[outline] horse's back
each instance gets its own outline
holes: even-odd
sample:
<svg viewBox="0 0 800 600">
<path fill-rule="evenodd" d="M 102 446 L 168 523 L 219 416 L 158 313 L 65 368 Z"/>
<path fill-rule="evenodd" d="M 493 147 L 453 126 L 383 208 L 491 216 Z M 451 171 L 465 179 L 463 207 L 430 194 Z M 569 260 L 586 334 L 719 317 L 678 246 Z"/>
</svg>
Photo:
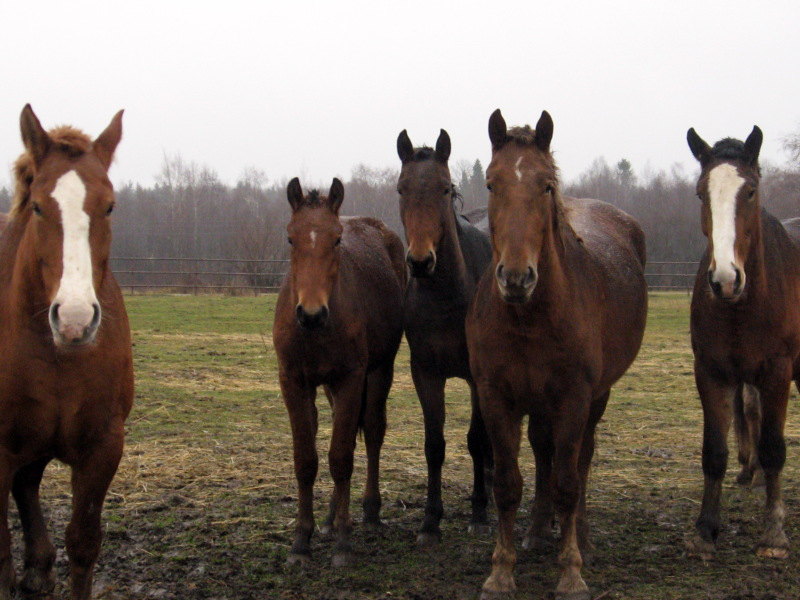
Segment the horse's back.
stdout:
<svg viewBox="0 0 800 600">
<path fill-rule="evenodd" d="M 464 215 L 457 215 L 459 230 L 459 242 L 467 269 L 473 281 L 476 285 L 486 268 L 491 262 L 492 255 L 491 244 L 488 233 L 488 216 L 486 216 L 486 230 L 482 229 L 478 224 L 471 222 L 469 215 L 477 211 Z M 475 209 L 478 211 L 486 209 Z"/>
<path fill-rule="evenodd" d="M 380 220 L 372 217 L 342 217 L 341 221 L 344 229 L 343 234 L 343 243 L 348 250 L 353 252 L 363 260 L 370 263 L 376 258 L 375 251 L 377 250 L 379 255 L 384 255 L 391 267 L 391 271 L 397 279 L 401 289 L 405 289 L 407 278 L 404 247 L 401 239 Z M 363 249 L 370 249 L 369 255 L 362 253 Z"/>
</svg>

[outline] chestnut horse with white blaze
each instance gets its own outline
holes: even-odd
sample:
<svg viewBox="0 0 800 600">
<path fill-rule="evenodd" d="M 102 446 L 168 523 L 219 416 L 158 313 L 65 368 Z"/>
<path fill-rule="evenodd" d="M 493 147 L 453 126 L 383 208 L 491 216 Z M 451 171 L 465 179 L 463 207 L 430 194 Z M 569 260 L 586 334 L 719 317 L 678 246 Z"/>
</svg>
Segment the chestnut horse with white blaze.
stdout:
<svg viewBox="0 0 800 600">
<path fill-rule="evenodd" d="M 279 362 L 279 381 L 292 428 L 295 472 L 299 490 L 299 509 L 294 540 L 287 562 L 306 562 L 310 555 L 310 539 L 314 529 L 313 489 L 318 467 L 316 436 L 318 424 L 315 400 L 318 386 L 323 386 L 332 406 L 333 427 L 329 456 L 329 467 L 335 487 L 323 531 L 335 530 L 334 567 L 345 566 L 352 562 L 350 503 L 350 483 L 357 432 L 362 429 L 367 453 L 367 480 L 363 502 L 365 524 L 380 524 L 379 458 L 386 427 L 385 403 L 393 380 L 394 361 L 402 336 L 402 299 L 406 278 L 402 241 L 379 220 L 363 217 L 339 218 L 338 213 L 345 193 L 341 182 L 335 178 L 327 198 L 314 190 L 304 197 L 297 177 L 290 182 L 287 192 L 293 215 L 287 229 L 291 247 L 289 271 L 284 280 L 276 303 L 273 339 Z"/>
<path fill-rule="evenodd" d="M 760 173 L 758 158 L 764 135 L 756 126 L 744 142 L 727 137 L 711 147 L 691 128 L 686 135 L 689 147 L 702 168 L 696 191 L 702 203 L 701 226 L 709 245 L 699 265 L 691 305 L 691 332 L 695 378 L 704 414 L 703 451 L 704 492 L 695 534 L 687 540 L 690 552 L 705 559 L 714 555 L 720 527 L 721 486 L 727 465 L 727 436 L 734 413 L 743 469 L 738 481 L 746 483 L 757 465 L 762 469 L 766 487 L 765 530 L 756 548 L 759 556 L 786 558 L 790 544 L 783 530 L 784 510 L 779 479 L 787 452 L 783 434 L 792 379 L 800 386 L 800 218 L 780 222 L 761 207 L 759 187 Z"/>
<path fill-rule="evenodd" d="M 52 570 L 56 554 L 39 504 L 39 486 L 45 467 L 54 457 L 72 468 L 72 514 L 65 538 L 70 570 L 71 599 L 86 600 L 91 596 L 93 570 L 101 545 L 101 508 L 123 452 L 124 422 L 131 409 L 134 393 L 130 330 L 122 296 L 108 265 L 111 240 L 110 214 L 114 204 L 114 192 L 107 173 L 122 132 L 122 110 L 94 142 L 75 128 L 62 127 L 46 132 L 28 104 L 21 113 L 21 130 L 25 152 L 15 164 L 16 190 L 8 224 L 0 238 L 0 599 L 10 599 L 15 582 L 7 517 L 10 492 L 17 503 L 25 541 L 24 573 L 17 586 L 22 593 L 48 595 L 56 584 Z"/>
<path fill-rule="evenodd" d="M 445 385 L 448 378 L 463 378 L 470 386 L 472 411 L 467 443 L 473 462 L 473 482 L 471 531 L 488 530 L 487 507 L 492 465 L 491 449 L 480 413 L 476 390 L 470 371 L 464 324 L 469 304 L 476 290 L 478 281 L 491 260 L 491 249 L 487 234 L 480 231 L 455 211 L 456 189 L 452 183 L 448 163 L 451 147 L 449 135 L 442 128 L 435 149 L 427 147 L 414 148 L 404 129 L 397 138 L 397 149 L 402 165 L 397 188 L 400 196 L 400 213 L 408 244 L 407 260 L 412 276 L 406 289 L 404 327 L 410 350 L 411 373 L 423 412 L 425 431 L 425 453 L 428 470 L 427 499 L 423 523 L 417 538 L 418 544 L 426 546 L 440 542 L 440 521 L 444 513 L 441 495 L 441 473 L 445 455 Z"/>
<path fill-rule="evenodd" d="M 561 529 L 559 560 L 562 571 L 554 596 L 560 600 L 587 600 L 591 597 L 580 572 L 589 543 L 586 510 L 586 485 L 594 447 L 595 428 L 606 407 L 612 385 L 623 375 L 637 355 L 642 340 L 647 310 L 647 291 L 644 277 L 645 247 L 643 231 L 632 217 L 604 202 L 561 197 L 557 170 L 550 149 L 554 122 L 544 111 L 534 130 L 527 126 L 508 129 L 499 109 L 488 121 L 493 156 L 486 175 L 490 192 L 489 217 L 493 254 L 492 267 L 483 275 L 466 320 L 472 374 L 477 384 L 481 410 L 494 453 L 494 493 L 499 522 L 491 573 L 483 586 L 482 599 L 506 598 L 515 588 L 513 569 L 515 563 L 514 520 L 521 500 L 523 484 L 518 464 L 523 416 L 528 415 L 528 436 L 536 459 L 536 482 L 531 525 L 525 537 L 524 547 L 545 547 L 551 538 L 554 513 L 558 513 Z"/>
</svg>

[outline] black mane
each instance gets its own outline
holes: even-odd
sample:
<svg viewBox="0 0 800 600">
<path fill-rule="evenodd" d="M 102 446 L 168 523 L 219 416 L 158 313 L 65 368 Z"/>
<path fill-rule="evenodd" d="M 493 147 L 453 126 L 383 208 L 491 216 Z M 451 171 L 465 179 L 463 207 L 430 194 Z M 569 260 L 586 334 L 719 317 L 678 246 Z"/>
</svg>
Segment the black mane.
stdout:
<svg viewBox="0 0 800 600">
<path fill-rule="evenodd" d="M 423 146 L 415 149 L 410 161 L 415 162 L 424 161 L 435 157 L 435 149 L 427 146 Z"/>
<path fill-rule="evenodd" d="M 711 150 L 711 156 L 715 158 L 734 160 L 746 160 L 744 149 L 744 142 L 734 138 L 725 138 L 715 143 L 715 144 Z"/>
</svg>

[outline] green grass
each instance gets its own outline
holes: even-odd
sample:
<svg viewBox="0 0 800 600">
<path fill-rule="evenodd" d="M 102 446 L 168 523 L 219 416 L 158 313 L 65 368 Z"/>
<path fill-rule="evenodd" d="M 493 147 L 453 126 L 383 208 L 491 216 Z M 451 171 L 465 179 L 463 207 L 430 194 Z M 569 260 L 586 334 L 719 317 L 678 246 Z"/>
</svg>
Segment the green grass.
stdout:
<svg viewBox="0 0 800 600">
<path fill-rule="evenodd" d="M 409 373 L 407 346 L 401 347 L 388 408 L 389 427 L 382 460 L 383 529 L 376 533 L 356 526 L 353 536 L 358 562 L 352 569 L 335 571 L 329 565 L 332 543 L 315 535 L 313 564 L 304 571 L 284 569 L 296 511 L 296 488 L 292 468 L 289 426 L 277 383 L 277 367 L 270 337 L 275 297 L 141 296 L 126 298 L 134 336 L 137 400 L 129 421 L 128 446 L 104 512 L 106 539 L 97 573 L 97 595 L 111 599 L 169 598 L 392 599 L 422 600 L 475 598 L 488 572 L 494 539 L 467 534 L 471 470 L 466 441 L 469 413 L 468 388 L 460 381 L 448 383 L 447 459 L 444 470 L 445 536 L 439 549 L 419 551 L 414 542 L 424 506 L 426 468 L 424 459 L 422 418 Z M 781 563 L 758 559 L 752 551 L 760 533 L 763 492 L 736 487 L 734 450 L 724 488 L 723 528 L 717 559 L 705 564 L 685 557 L 682 540 L 697 516 L 702 484 L 700 458 L 702 415 L 693 382 L 686 293 L 652 294 L 648 327 L 640 357 L 615 388 L 598 434 L 598 448 L 590 482 L 589 507 L 596 553 L 583 574 L 595 596 L 611 599 L 800 599 L 800 567 L 795 557 Z M 558 578 L 555 550 L 542 554 L 519 549 L 516 577 L 519 599 L 548 597 Z M 799 409 L 794 393 L 787 426 L 788 456 L 784 479 L 789 538 L 800 520 Z M 57 545 L 63 548 L 63 531 L 68 515 L 68 472 L 56 464 L 49 469 L 43 494 Z M 318 522 L 331 490 L 325 452 L 330 435 L 330 409 L 321 395 L 319 444 L 321 461 L 316 496 Z M 521 454 L 526 496 L 517 524 L 520 535 L 525 529 L 533 478 L 533 457 L 526 446 Z M 358 522 L 365 472 L 363 445 L 358 442 L 351 511 Z M 57 563 L 60 581 L 66 580 L 63 555 Z"/>
</svg>

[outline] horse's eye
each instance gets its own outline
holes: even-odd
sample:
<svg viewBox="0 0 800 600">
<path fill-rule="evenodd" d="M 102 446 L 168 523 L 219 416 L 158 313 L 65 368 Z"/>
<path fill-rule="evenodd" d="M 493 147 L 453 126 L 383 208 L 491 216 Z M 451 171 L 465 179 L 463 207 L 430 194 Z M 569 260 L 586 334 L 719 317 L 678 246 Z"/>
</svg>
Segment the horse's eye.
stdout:
<svg viewBox="0 0 800 600">
<path fill-rule="evenodd" d="M 487 190 L 489 190 L 491 192 L 493 188 L 492 185 L 493 184 L 487 183 L 486 186 Z"/>
<path fill-rule="evenodd" d="M 397 193 L 400 195 L 402 195 L 402 192 L 400 188 L 397 188 Z"/>
<path fill-rule="evenodd" d="M 336 239 L 335 246 L 339 246 L 341 243 L 341 237 L 339 237 Z"/>
<path fill-rule="evenodd" d="M 546 194 L 552 194 L 554 193 L 554 189 L 552 185 L 548 184 L 547 186 L 546 184 L 545 190 L 544 190 Z"/>
<path fill-rule="evenodd" d="M 755 196 L 756 192 L 755 190 L 751 190 L 748 195 L 748 200 L 752 200 Z"/>
<path fill-rule="evenodd" d="M 291 237 L 288 237 L 287 240 L 289 245 L 293 245 L 291 244 L 293 243 Z"/>
<path fill-rule="evenodd" d="M 451 191 L 451 187 L 450 189 L 449 187 L 444 189 L 443 194 L 446 195 L 450 193 Z"/>
<path fill-rule="evenodd" d="M 106 215 L 110 215 L 113 211 L 115 205 L 112 202 L 112 205 L 111 203 L 106 211 Z"/>
<path fill-rule="evenodd" d="M 33 203 L 32 208 L 33 212 L 37 215 L 41 216 L 42 215 L 42 211 L 40 205 L 37 203 Z"/>
</svg>

